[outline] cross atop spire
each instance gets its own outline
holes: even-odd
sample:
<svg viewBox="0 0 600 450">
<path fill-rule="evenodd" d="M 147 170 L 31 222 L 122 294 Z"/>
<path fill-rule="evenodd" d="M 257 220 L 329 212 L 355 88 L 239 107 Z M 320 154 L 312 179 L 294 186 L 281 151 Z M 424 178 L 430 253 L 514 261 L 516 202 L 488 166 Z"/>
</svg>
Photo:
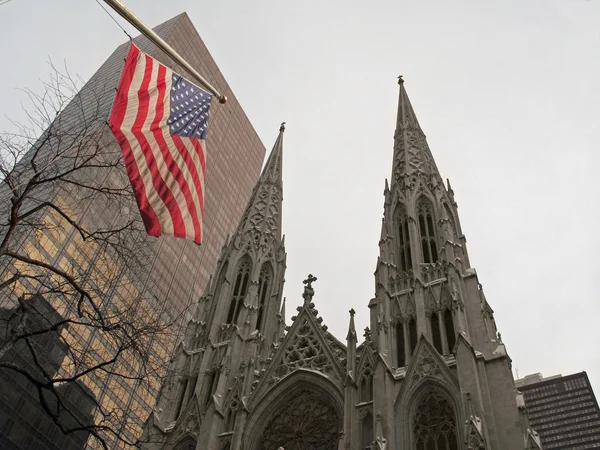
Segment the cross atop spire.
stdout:
<svg viewBox="0 0 600 450">
<path fill-rule="evenodd" d="M 305 306 L 309 305 L 311 302 L 314 295 L 314 290 L 312 287 L 312 282 L 317 281 L 317 277 L 315 277 L 311 274 L 309 274 L 307 278 L 308 279 L 303 280 L 303 284 L 305 284 L 305 286 L 303 294 L 304 302 Z"/>
</svg>

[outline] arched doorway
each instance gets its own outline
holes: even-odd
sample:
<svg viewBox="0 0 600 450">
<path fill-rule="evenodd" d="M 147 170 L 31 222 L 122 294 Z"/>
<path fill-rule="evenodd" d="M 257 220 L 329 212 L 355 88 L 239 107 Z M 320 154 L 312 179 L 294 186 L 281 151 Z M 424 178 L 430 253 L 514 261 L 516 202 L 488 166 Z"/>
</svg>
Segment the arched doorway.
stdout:
<svg viewBox="0 0 600 450">
<path fill-rule="evenodd" d="M 305 387 L 277 409 L 265 428 L 259 440 L 259 450 L 278 450 L 281 446 L 286 450 L 333 450 L 337 449 L 339 434 L 342 428 L 342 419 L 336 407 L 325 397 L 313 389 Z"/>
</svg>

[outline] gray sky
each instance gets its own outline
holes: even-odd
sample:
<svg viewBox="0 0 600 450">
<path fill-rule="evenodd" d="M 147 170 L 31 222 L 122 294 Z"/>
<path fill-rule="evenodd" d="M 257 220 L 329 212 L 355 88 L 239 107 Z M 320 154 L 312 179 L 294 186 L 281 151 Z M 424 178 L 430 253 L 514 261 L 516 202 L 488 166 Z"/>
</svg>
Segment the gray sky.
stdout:
<svg viewBox="0 0 600 450">
<path fill-rule="evenodd" d="M 586 370 L 600 396 L 600 289 L 600 226 L 600 152 L 600 0 L 408 1 L 269 1 L 127 0 L 128 5 L 152 27 L 183 11 L 187 11 L 268 149 L 274 144 L 280 121 L 287 121 L 284 161 L 284 226 L 288 255 L 287 285 L 288 317 L 301 302 L 302 280 L 310 271 L 317 276 L 315 303 L 333 334 L 344 340 L 350 307 L 357 309 L 357 326 L 364 328 L 368 322 L 367 304 L 374 292 L 374 277 L 383 204 L 384 179 L 390 176 L 397 96 L 396 75 L 404 74 L 405 85 L 443 177 L 451 178 L 470 255 L 519 376 L 540 371 L 546 376 Z M 37 91 L 49 72 L 46 61 L 67 62 L 71 72 L 87 79 L 126 37 L 93 0 L 14 0 L 0 7 L 0 37 L 3 65 L 0 75 L 1 114 L 19 119 L 22 94 L 14 87 L 31 87 Z M 1 117 L 0 128 L 9 128 L 6 118 Z"/>
</svg>

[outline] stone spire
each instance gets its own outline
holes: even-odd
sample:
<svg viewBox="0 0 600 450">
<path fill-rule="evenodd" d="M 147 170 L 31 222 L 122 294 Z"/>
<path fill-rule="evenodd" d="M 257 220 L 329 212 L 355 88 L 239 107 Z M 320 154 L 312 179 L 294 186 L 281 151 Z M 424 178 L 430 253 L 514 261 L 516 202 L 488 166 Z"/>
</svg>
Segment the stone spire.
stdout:
<svg viewBox="0 0 600 450">
<path fill-rule="evenodd" d="M 265 239 L 274 238 L 281 240 L 282 219 L 281 214 L 283 195 L 282 166 L 283 148 L 283 136 L 285 129 L 285 121 L 280 125 L 279 134 L 259 179 L 253 191 L 243 216 L 237 229 L 236 234 L 252 233 L 256 239 Z"/>
<path fill-rule="evenodd" d="M 413 185 L 415 181 L 411 178 L 412 174 L 433 176 L 441 180 L 439 173 L 426 141 L 426 138 L 420 126 L 415 113 L 404 86 L 404 81 L 401 75 L 399 78 L 399 95 L 397 119 L 397 124 L 395 134 L 393 170 L 393 177 L 392 184 L 399 183 L 402 188 Z"/>
<path fill-rule="evenodd" d="M 356 379 L 356 370 L 357 348 L 357 336 L 354 318 L 355 312 L 354 308 L 349 310 L 350 317 L 349 328 L 347 336 L 347 356 L 346 354 L 347 362 L 347 371 L 349 375 Z"/>
</svg>

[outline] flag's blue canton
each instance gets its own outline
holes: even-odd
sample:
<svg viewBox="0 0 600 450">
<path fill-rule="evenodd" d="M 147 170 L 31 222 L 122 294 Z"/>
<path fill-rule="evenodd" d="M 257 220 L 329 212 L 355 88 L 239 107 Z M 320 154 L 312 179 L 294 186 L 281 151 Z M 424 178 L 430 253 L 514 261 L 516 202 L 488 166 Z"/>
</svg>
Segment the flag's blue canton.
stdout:
<svg viewBox="0 0 600 450">
<path fill-rule="evenodd" d="M 170 111 L 167 123 L 170 133 L 175 135 L 200 139 L 206 139 L 209 115 L 210 103 L 212 96 L 179 75 L 173 74 L 173 81 L 170 96 Z"/>
</svg>

